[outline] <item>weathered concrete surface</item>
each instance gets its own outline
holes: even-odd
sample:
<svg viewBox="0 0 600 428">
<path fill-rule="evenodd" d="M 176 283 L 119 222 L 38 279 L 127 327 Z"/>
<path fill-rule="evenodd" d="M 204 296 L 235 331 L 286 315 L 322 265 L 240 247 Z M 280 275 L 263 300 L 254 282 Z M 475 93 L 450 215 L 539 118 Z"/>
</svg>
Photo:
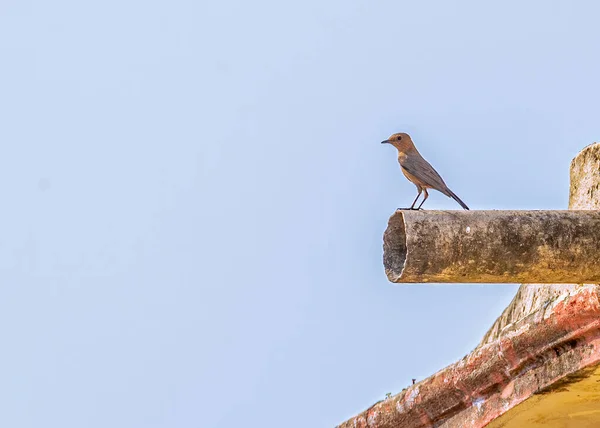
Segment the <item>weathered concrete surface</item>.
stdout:
<svg viewBox="0 0 600 428">
<path fill-rule="evenodd" d="M 600 253 L 600 211 L 426 211 L 402 210 L 391 216 L 384 237 L 384 267 L 389 280 L 393 282 L 412 283 L 520 283 L 593 283 L 600 282 L 600 264 L 598 260 Z"/>
<path fill-rule="evenodd" d="M 588 427 L 593 428 L 600 427 L 600 365 L 596 364 L 566 377 L 518 405 L 490 423 L 485 428 L 556 428 L 575 427 L 579 428 Z"/>
<path fill-rule="evenodd" d="M 571 374 L 581 373 L 584 369 L 600 362 L 600 287 L 596 285 L 570 284 L 552 285 L 527 284 L 522 286 L 513 300 L 489 331 L 480 345 L 466 357 L 419 383 L 384 401 L 380 402 L 353 418 L 341 424 L 339 428 L 466 427 L 482 427 L 521 403 L 529 403 L 529 398 L 564 380 Z M 593 144 L 582 151 L 571 163 L 571 187 L 569 209 L 600 209 L 600 144 Z M 566 420 L 562 426 L 569 426 Z"/>
<path fill-rule="evenodd" d="M 588 146 L 575 157 L 571 163 L 570 176 L 570 194 L 569 209 L 574 210 L 600 210 L 600 143 L 595 143 Z"/>
<path fill-rule="evenodd" d="M 522 284 L 513 300 L 503 312 L 484 337 L 480 346 L 493 341 L 502 335 L 504 330 L 512 324 L 534 312 L 550 305 L 555 301 L 565 298 L 583 285 L 575 284 L 548 285 L 538 284 Z M 600 143 L 595 143 L 586 147 L 572 160 L 570 170 L 570 186 L 569 209 L 574 210 L 600 210 Z"/>
<path fill-rule="evenodd" d="M 519 321 L 499 339 L 477 349 L 463 359 L 393 397 L 378 403 L 366 411 L 340 425 L 340 428 L 367 428 L 482 427 L 532 395 L 566 376 L 592 364 L 600 362 L 600 301 L 597 286 L 584 286 L 556 304 L 548 311 L 539 311 Z"/>
</svg>

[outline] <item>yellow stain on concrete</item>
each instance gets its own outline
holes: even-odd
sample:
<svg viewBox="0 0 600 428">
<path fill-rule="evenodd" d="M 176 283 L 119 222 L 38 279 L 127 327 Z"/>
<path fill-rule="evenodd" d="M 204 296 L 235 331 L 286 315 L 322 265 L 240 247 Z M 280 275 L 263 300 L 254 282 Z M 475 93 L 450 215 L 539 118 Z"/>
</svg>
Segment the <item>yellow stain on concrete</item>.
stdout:
<svg viewBox="0 0 600 428">
<path fill-rule="evenodd" d="M 531 427 L 560 428 L 600 428 L 600 364 L 582 370 L 550 386 L 540 393 L 534 395 L 490 423 L 485 428 L 526 428 Z"/>
</svg>

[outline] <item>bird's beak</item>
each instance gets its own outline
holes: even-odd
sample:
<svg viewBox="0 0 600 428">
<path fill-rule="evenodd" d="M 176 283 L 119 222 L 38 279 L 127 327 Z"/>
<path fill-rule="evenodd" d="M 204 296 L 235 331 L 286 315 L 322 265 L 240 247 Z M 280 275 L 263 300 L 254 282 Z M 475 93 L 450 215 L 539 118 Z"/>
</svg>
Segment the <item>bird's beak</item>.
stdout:
<svg viewBox="0 0 600 428">
<path fill-rule="evenodd" d="M 380 143 L 383 144 L 390 143 L 390 141 L 389 140 L 385 140 Z"/>
</svg>

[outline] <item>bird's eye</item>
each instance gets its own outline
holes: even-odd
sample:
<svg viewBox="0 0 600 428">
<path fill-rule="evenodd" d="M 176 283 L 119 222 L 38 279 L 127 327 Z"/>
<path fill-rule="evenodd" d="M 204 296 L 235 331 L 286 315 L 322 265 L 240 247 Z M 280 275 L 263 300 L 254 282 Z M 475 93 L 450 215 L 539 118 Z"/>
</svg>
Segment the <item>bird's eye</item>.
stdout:
<svg viewBox="0 0 600 428">
<path fill-rule="evenodd" d="M 400 140 L 403 138 L 400 136 L 398 136 L 397 139 Z"/>
</svg>

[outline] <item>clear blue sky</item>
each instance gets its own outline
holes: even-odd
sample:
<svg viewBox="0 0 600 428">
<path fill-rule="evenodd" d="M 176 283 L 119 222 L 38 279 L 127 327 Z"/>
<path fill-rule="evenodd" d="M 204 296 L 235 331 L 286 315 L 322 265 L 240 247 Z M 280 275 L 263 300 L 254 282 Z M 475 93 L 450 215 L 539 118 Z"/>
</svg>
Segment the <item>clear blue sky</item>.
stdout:
<svg viewBox="0 0 600 428">
<path fill-rule="evenodd" d="M 410 132 L 422 153 L 471 209 L 563 209 L 568 205 L 568 164 L 580 149 L 600 138 L 600 39 L 597 2 L 518 1 L 490 2 L 312 0 L 296 1 L 76 1 L 4 0 L 0 6 L 0 111 L 2 226 L 0 230 L 0 426 L 16 428 L 331 427 L 385 397 L 461 358 L 472 349 L 514 295 L 516 285 L 391 285 L 382 268 L 382 236 L 389 214 L 412 201 L 416 190 L 400 173 L 393 148 L 378 144 L 395 131 Z M 424 207 L 431 209 L 458 209 L 457 203 L 435 192 Z"/>
</svg>

